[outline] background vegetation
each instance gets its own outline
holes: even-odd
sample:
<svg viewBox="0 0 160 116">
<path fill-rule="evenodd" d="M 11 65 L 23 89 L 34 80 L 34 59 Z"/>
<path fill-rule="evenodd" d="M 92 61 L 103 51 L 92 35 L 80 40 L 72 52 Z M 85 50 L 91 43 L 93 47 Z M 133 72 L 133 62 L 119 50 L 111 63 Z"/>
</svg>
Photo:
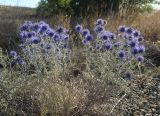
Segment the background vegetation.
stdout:
<svg viewBox="0 0 160 116">
<path fill-rule="evenodd" d="M 69 16 L 87 16 L 92 14 L 92 16 L 94 15 L 105 16 L 112 12 L 112 13 L 123 12 L 123 10 L 130 10 L 130 13 L 132 9 L 133 11 L 138 13 L 141 10 L 147 10 L 151 9 L 147 3 L 151 3 L 153 0 L 116 0 L 42 0 L 39 4 L 37 11 L 39 13 L 42 11 L 47 12 L 43 15 L 50 15 L 62 13 L 66 14 Z"/>
<path fill-rule="evenodd" d="M 77 0 L 42 0 L 37 9 L 10 7 L 0 7 L 0 45 L 2 49 L 0 52 L 0 115 L 5 116 L 21 115 L 28 116 L 90 116 L 104 116 L 108 115 L 119 116 L 135 116 L 144 115 L 153 116 L 151 115 L 160 116 L 160 109 L 160 65 L 160 11 L 154 11 L 151 6 L 146 3 L 152 2 L 152 0 Z M 144 56 L 146 61 L 141 65 L 142 76 L 139 75 L 138 65 L 134 64 L 131 71 L 132 80 L 127 80 L 123 81 L 120 77 L 124 77 L 123 72 L 121 76 L 116 76 L 114 72 L 114 63 L 105 61 L 109 55 L 102 52 L 98 52 L 93 49 L 82 46 L 82 40 L 74 29 L 77 23 L 81 24 L 86 28 L 93 30 L 95 21 L 98 18 L 102 18 L 108 21 L 106 28 L 111 31 L 117 34 L 117 29 L 120 25 L 124 25 L 136 28 L 136 29 L 140 30 L 144 38 L 144 42 L 146 49 Z M 53 54 L 48 58 L 49 64 L 43 58 L 40 53 L 34 56 L 37 60 L 34 62 L 30 59 L 26 62 L 30 65 L 23 69 L 19 64 L 13 67 L 10 67 L 11 58 L 8 56 L 10 50 L 16 50 L 21 53 L 23 52 L 18 48 L 19 42 L 19 28 L 24 22 L 29 20 L 36 22 L 43 20 L 47 22 L 52 28 L 56 28 L 59 25 L 63 26 L 71 30 L 69 31 L 70 39 L 69 44 L 72 50 L 70 58 L 72 62 L 67 65 L 63 69 L 63 63 L 58 60 L 55 60 L 55 55 Z M 115 57 L 111 57 L 112 60 L 116 62 Z M 115 64 L 120 65 L 124 63 L 119 62 Z M 98 54 L 103 57 L 97 57 Z M 105 68 L 109 68 L 111 70 L 106 70 Z M 104 67 L 106 63 L 108 67 Z M 125 68 L 126 71 L 129 68 Z"/>
</svg>

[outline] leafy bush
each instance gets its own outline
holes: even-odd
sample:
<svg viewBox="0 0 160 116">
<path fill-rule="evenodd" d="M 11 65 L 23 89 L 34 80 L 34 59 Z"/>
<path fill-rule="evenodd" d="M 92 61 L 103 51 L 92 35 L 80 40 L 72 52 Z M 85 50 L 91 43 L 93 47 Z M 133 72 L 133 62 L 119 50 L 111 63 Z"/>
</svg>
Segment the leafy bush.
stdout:
<svg viewBox="0 0 160 116">
<path fill-rule="evenodd" d="M 97 15 L 97 14 L 102 16 L 106 16 L 107 14 L 111 12 L 114 13 L 121 12 L 121 10 L 129 11 L 132 10 L 135 12 L 138 12 L 142 10 L 148 10 L 151 8 L 149 7 L 140 7 L 147 3 L 149 3 L 153 1 L 154 0 L 130 0 L 126 1 L 120 0 L 119 1 L 115 0 L 110 1 L 98 0 L 42 0 L 39 4 L 39 6 L 37 10 L 40 14 L 42 10 L 45 13 L 41 15 L 45 16 L 49 15 L 53 16 L 53 15 L 61 13 L 66 14 L 70 16 L 83 16 L 83 17 L 87 16 L 87 17 L 91 15 L 92 16 Z"/>
<path fill-rule="evenodd" d="M 54 0 L 41 0 L 39 3 L 39 5 L 37 9 L 37 14 L 41 16 L 53 16 L 53 14 L 58 14 L 62 12 L 65 14 L 66 13 L 71 13 L 71 9 L 69 4 L 70 2 L 70 0 L 56 0 L 58 1 Z"/>
</svg>

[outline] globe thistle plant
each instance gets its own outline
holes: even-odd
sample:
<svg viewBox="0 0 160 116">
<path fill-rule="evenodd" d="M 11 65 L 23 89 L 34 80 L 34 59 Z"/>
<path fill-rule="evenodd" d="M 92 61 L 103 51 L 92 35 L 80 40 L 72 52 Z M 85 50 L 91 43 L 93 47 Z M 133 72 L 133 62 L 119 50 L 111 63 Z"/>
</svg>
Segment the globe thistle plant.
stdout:
<svg viewBox="0 0 160 116">
<path fill-rule="evenodd" d="M 20 44 L 19 46 L 24 54 L 23 55 L 24 58 L 20 57 L 20 56 L 15 59 L 14 64 L 20 64 L 20 65 L 24 64 L 25 61 L 27 61 L 27 63 L 31 63 L 35 64 L 36 67 L 36 64 L 38 69 L 38 65 L 35 63 L 37 62 L 41 59 L 48 58 L 53 55 L 58 59 L 60 58 L 58 54 L 56 53 L 56 49 L 59 49 L 59 54 L 65 54 L 69 48 L 67 44 L 68 44 L 69 36 L 66 29 L 65 28 L 61 26 L 56 26 L 58 27 L 54 29 L 49 26 L 46 22 L 42 21 L 34 23 L 30 21 L 28 21 L 26 22 L 20 26 L 19 35 Z M 60 64 L 60 61 L 54 61 L 56 62 Z M 65 56 L 61 55 L 61 59 L 62 58 Z M 13 51 L 10 52 L 13 54 Z M 69 57 L 68 55 L 67 57 Z"/>
<path fill-rule="evenodd" d="M 97 22 L 96 20 L 95 25 L 98 25 L 103 26 L 107 24 L 107 21 L 106 21 L 102 19 L 97 19 Z"/>
<path fill-rule="evenodd" d="M 124 33 L 126 31 L 126 27 L 124 26 L 119 26 L 118 30 L 120 33 Z"/>
<path fill-rule="evenodd" d="M 82 33 L 83 27 L 81 25 L 77 24 L 75 27 L 76 32 L 80 33 L 81 31 Z"/>
<path fill-rule="evenodd" d="M 111 50 L 112 46 L 113 45 L 109 42 L 107 42 L 104 44 L 104 48 L 107 50 Z"/>
<path fill-rule="evenodd" d="M 117 53 L 118 58 L 123 59 L 125 58 L 125 51 L 122 51 L 122 50 Z"/>
<path fill-rule="evenodd" d="M 10 56 L 12 57 L 16 57 L 17 56 L 17 52 L 15 51 L 10 51 Z"/>
<path fill-rule="evenodd" d="M 143 62 L 144 61 L 144 57 L 141 55 L 140 55 L 136 57 L 137 61 L 139 62 Z"/>
<path fill-rule="evenodd" d="M 88 29 L 84 29 L 80 32 L 82 36 L 80 36 L 82 39 L 85 46 L 84 48 L 88 48 L 89 54 L 87 51 L 87 61 L 91 71 L 94 70 L 95 70 L 95 72 L 101 71 L 99 72 L 111 71 L 115 72 L 114 71 L 119 69 L 119 72 L 123 71 L 120 69 L 122 68 L 117 68 L 120 66 L 124 68 L 125 66 L 126 70 L 128 70 L 131 64 L 142 62 L 144 61 L 144 58 L 142 54 L 145 52 L 145 48 L 142 42 L 143 37 L 139 31 L 131 27 L 123 26 L 119 26 L 118 31 L 119 32 L 118 35 L 108 30 L 106 30 L 104 22 L 104 20 L 100 19 L 98 19 L 95 23 L 94 31 L 92 32 L 95 32 L 94 36 L 94 41 L 90 41 L 92 40 L 91 37 L 90 37 L 86 35 L 91 35 L 91 33 Z M 130 77 L 127 77 L 124 79 L 131 80 Z M 91 47 L 92 49 L 92 50 L 90 49 Z"/>
<path fill-rule="evenodd" d="M 82 32 L 81 32 L 84 37 L 89 34 L 90 34 L 90 31 L 87 29 L 83 29 Z"/>
<path fill-rule="evenodd" d="M 94 30 L 96 33 L 100 33 L 104 31 L 105 29 L 103 26 L 99 25 L 97 25 Z"/>
</svg>

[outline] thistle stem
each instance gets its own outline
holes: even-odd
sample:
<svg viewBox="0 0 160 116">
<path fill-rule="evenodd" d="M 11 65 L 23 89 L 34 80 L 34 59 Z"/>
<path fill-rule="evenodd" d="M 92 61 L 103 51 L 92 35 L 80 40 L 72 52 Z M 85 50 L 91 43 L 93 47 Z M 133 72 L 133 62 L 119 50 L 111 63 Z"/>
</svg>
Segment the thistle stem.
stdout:
<svg viewBox="0 0 160 116">
<path fill-rule="evenodd" d="M 127 94 L 125 93 L 118 101 L 113 107 L 110 112 L 111 115 L 117 105 L 120 103 Z"/>
</svg>

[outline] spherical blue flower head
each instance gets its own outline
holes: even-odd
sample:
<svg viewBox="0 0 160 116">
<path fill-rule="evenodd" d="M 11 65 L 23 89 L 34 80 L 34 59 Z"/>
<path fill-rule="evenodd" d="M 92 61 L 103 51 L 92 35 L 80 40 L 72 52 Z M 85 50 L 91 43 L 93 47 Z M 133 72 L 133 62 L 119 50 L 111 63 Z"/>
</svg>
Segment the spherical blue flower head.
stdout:
<svg viewBox="0 0 160 116">
<path fill-rule="evenodd" d="M 84 28 L 80 25 L 78 23 L 75 27 L 76 32 L 80 33 L 83 29 Z"/>
<path fill-rule="evenodd" d="M 44 34 L 44 31 L 41 29 L 40 30 L 39 28 L 38 33 L 42 35 Z"/>
<path fill-rule="evenodd" d="M 40 32 L 44 32 L 47 31 L 48 27 L 47 25 L 42 25 L 40 30 L 42 31 Z"/>
<path fill-rule="evenodd" d="M 138 37 L 138 41 L 141 42 L 143 41 L 143 37 Z"/>
<path fill-rule="evenodd" d="M 132 48 L 131 51 L 132 54 L 135 55 L 139 53 L 139 47 L 135 46 L 137 47 Z"/>
<path fill-rule="evenodd" d="M 118 58 L 123 59 L 125 58 L 125 51 L 122 50 L 117 53 Z"/>
<path fill-rule="evenodd" d="M 54 36 L 55 37 L 53 37 L 56 42 L 60 41 L 61 38 L 59 34 L 57 33 L 55 33 Z"/>
<path fill-rule="evenodd" d="M 37 44 L 40 43 L 41 39 L 40 41 L 40 38 L 36 37 L 32 37 L 31 39 L 31 43 Z"/>
<path fill-rule="evenodd" d="M 116 40 L 116 35 L 113 33 L 109 32 L 109 35 L 110 39 L 114 40 L 115 38 Z"/>
<path fill-rule="evenodd" d="M 100 33 L 104 31 L 105 29 L 103 26 L 99 25 L 97 25 L 94 30 L 96 33 Z"/>
<path fill-rule="evenodd" d="M 83 29 L 82 31 L 82 35 L 85 36 L 91 33 L 90 32 L 88 29 Z"/>
<path fill-rule="evenodd" d="M 110 41 L 110 39 L 108 33 L 105 32 L 100 35 L 101 39 L 103 39 L 105 41 Z"/>
<path fill-rule="evenodd" d="M 49 37 L 53 37 L 54 36 L 54 32 L 50 31 L 48 34 Z"/>
<path fill-rule="evenodd" d="M 28 32 L 27 35 L 28 38 L 31 38 L 33 33 L 32 32 Z"/>
<path fill-rule="evenodd" d="M 112 48 L 112 44 L 108 42 L 106 42 L 104 46 L 106 48 L 104 49 L 111 50 Z"/>
<path fill-rule="evenodd" d="M 17 56 L 17 52 L 15 51 L 10 51 L 10 56 L 15 57 Z"/>
<path fill-rule="evenodd" d="M 133 33 L 134 38 L 135 37 L 139 37 L 140 36 L 140 32 L 138 30 L 134 30 Z"/>
<path fill-rule="evenodd" d="M 20 27 L 20 31 L 29 31 L 31 27 L 33 24 L 31 21 L 25 21 L 25 23 L 21 26 Z"/>
<path fill-rule="evenodd" d="M 85 45 L 86 45 L 90 42 L 85 39 L 83 41 L 84 46 Z"/>
<path fill-rule="evenodd" d="M 20 31 L 28 31 L 28 25 L 25 24 L 20 27 Z"/>
<path fill-rule="evenodd" d="M 21 58 L 19 57 L 16 59 L 18 64 L 21 65 L 25 64 L 24 60 Z"/>
<path fill-rule="evenodd" d="M 129 41 L 135 41 L 135 39 L 132 35 L 128 35 L 127 38 Z"/>
<path fill-rule="evenodd" d="M 124 26 L 119 26 L 118 30 L 120 33 L 124 33 L 126 31 L 126 27 Z"/>
<path fill-rule="evenodd" d="M 32 36 L 36 36 L 37 33 L 34 31 L 32 31 L 30 32 Z"/>
<path fill-rule="evenodd" d="M 38 23 L 34 23 L 32 27 L 30 28 L 34 31 L 38 31 L 38 30 L 40 27 Z"/>
<path fill-rule="evenodd" d="M 43 21 L 42 21 L 40 22 L 39 23 L 39 29 L 38 30 L 41 34 L 47 31 L 49 27 L 49 25 Z"/>
<path fill-rule="evenodd" d="M 67 34 L 61 34 L 60 36 L 61 40 L 67 41 L 69 39 L 69 35 Z"/>
<path fill-rule="evenodd" d="M 50 37 L 53 37 L 55 32 L 54 31 L 53 29 L 49 28 L 46 34 Z"/>
<path fill-rule="evenodd" d="M 28 36 L 28 32 L 27 31 L 24 31 L 20 32 L 20 37 L 25 38 L 29 37 Z"/>
<path fill-rule="evenodd" d="M 66 33 L 66 29 L 64 27 L 60 26 L 58 28 L 57 26 L 56 32 L 60 34 L 62 33 Z"/>
<path fill-rule="evenodd" d="M 113 46 L 117 48 L 121 46 L 121 42 L 116 42 L 113 44 L 115 45 Z"/>
<path fill-rule="evenodd" d="M 102 19 L 96 19 L 98 20 L 94 23 L 97 25 L 101 25 L 102 27 L 105 23 L 106 22 Z"/>
<path fill-rule="evenodd" d="M 19 38 L 20 40 L 20 42 L 25 43 L 27 38 L 28 38 L 28 32 L 24 31 L 20 32 Z"/>
<path fill-rule="evenodd" d="M 133 33 L 133 29 L 131 28 L 126 28 L 126 33 L 128 34 L 132 34 Z"/>
<path fill-rule="evenodd" d="M 140 55 L 138 56 L 136 57 L 138 58 L 136 58 L 138 62 L 143 62 L 144 61 L 144 57 Z"/>
<path fill-rule="evenodd" d="M 141 53 L 145 52 L 145 48 L 144 45 L 139 45 L 139 53 Z"/>
<path fill-rule="evenodd" d="M 100 49 L 100 45 L 98 44 L 96 44 L 95 47 L 95 49 Z"/>
<path fill-rule="evenodd" d="M 132 48 L 135 47 L 137 45 L 137 41 L 135 41 L 133 40 L 129 42 L 131 48 L 132 46 Z"/>
<path fill-rule="evenodd" d="M 45 25 L 45 27 L 46 25 L 48 29 L 49 28 L 49 24 L 45 23 L 47 22 L 42 21 L 41 20 L 38 24 L 40 28 Z"/>
<path fill-rule="evenodd" d="M 89 34 L 85 36 L 85 40 L 88 41 L 92 41 L 94 39 L 92 35 L 90 34 Z"/>
</svg>

